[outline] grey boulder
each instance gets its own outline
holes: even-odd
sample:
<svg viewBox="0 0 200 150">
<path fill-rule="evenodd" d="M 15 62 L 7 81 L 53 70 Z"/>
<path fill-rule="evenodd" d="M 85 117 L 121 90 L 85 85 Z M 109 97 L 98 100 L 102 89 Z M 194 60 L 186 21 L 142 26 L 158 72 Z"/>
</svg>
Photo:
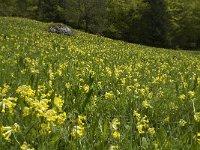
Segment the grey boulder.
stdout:
<svg viewBox="0 0 200 150">
<path fill-rule="evenodd" d="M 68 27 L 67 26 L 62 24 L 57 24 L 59 25 L 56 25 L 49 27 L 48 31 L 52 33 L 63 34 L 61 35 L 66 35 L 70 36 L 74 34 L 72 30 Z"/>
</svg>

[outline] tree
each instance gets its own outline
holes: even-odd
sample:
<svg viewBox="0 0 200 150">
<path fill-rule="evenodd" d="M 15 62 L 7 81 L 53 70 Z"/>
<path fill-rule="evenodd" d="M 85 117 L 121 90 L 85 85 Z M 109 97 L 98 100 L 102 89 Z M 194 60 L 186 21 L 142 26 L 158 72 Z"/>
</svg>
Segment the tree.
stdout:
<svg viewBox="0 0 200 150">
<path fill-rule="evenodd" d="M 59 0 L 39 0 L 38 3 L 38 15 L 40 20 L 49 21 L 60 22 L 61 20 L 58 9 L 59 9 Z"/>
<path fill-rule="evenodd" d="M 142 0 L 110 0 L 107 7 L 108 7 L 108 15 L 109 13 L 108 20 L 108 27 L 105 33 L 108 36 L 113 37 L 118 39 L 122 39 L 130 42 L 134 42 L 138 41 L 139 36 L 141 31 L 139 31 L 142 20 L 141 19 L 143 15 L 143 14 L 148 8 L 148 4 L 146 3 Z"/>
<path fill-rule="evenodd" d="M 165 0 L 145 0 L 149 5 L 150 7 L 148 11 L 146 11 L 142 18 L 143 20 L 142 29 L 143 27 L 143 38 L 141 42 L 148 45 L 162 47 L 166 47 L 168 44 L 168 33 L 167 35 L 168 29 L 168 17 L 167 8 L 167 4 Z"/>
<path fill-rule="evenodd" d="M 106 14 L 106 1 L 104 0 L 66 0 L 65 3 L 65 9 L 66 13 L 65 14 L 66 22 L 68 22 L 70 24 L 74 25 L 78 28 L 83 28 L 86 32 L 90 31 L 91 32 L 99 32 L 104 29 L 101 28 L 103 28 Z"/>
<path fill-rule="evenodd" d="M 12 16 L 16 15 L 16 8 L 17 8 L 16 4 L 16 0 L 0 0 L 0 16 Z"/>
<path fill-rule="evenodd" d="M 189 48 L 195 48 L 199 47 L 198 44 L 199 43 L 198 41 L 200 38 L 200 25 L 199 27 L 200 21 L 200 2 L 195 0 L 188 1 L 184 0 L 169 0 L 167 1 L 168 5 L 168 9 L 170 25 L 169 32 L 170 42 L 170 46 L 176 48 L 174 47 Z"/>
</svg>

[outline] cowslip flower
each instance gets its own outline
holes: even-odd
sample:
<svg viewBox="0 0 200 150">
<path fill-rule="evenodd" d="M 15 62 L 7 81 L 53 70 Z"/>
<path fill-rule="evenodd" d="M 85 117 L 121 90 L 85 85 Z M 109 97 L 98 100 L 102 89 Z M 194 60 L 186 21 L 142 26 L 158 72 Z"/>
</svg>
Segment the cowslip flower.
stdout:
<svg viewBox="0 0 200 150">
<path fill-rule="evenodd" d="M 154 128 L 150 128 L 149 127 L 148 132 L 150 135 L 154 135 L 155 133 L 155 129 Z"/>
<path fill-rule="evenodd" d="M 77 137 L 79 138 L 83 136 L 84 132 L 84 127 L 82 126 L 74 126 L 71 132 L 71 136 L 78 138 Z"/>
<path fill-rule="evenodd" d="M 0 102 L 0 107 L 2 108 L 1 112 L 4 113 L 5 113 L 6 107 L 8 109 L 10 113 L 13 113 L 13 109 L 16 105 L 17 98 L 11 97 L 7 97 L 9 98 L 5 98 L 1 101 Z"/>
<path fill-rule="evenodd" d="M 114 131 L 112 134 L 113 138 L 120 138 L 121 135 L 120 134 L 118 131 Z"/>
<path fill-rule="evenodd" d="M 194 120 L 197 122 L 200 122 L 200 112 L 195 112 L 194 116 Z"/>
<path fill-rule="evenodd" d="M 56 96 L 54 99 L 54 103 L 55 105 L 59 110 L 60 111 L 61 111 L 64 103 L 64 101 L 61 96 Z"/>
<path fill-rule="evenodd" d="M 145 99 L 142 103 L 143 107 L 147 109 L 148 108 L 150 107 L 149 102 L 146 100 Z"/>
<path fill-rule="evenodd" d="M 112 121 L 112 127 L 114 130 L 118 130 L 118 126 L 120 125 L 120 121 L 116 118 L 115 117 Z"/>
<path fill-rule="evenodd" d="M 185 120 L 181 119 L 180 118 L 179 125 L 180 127 L 184 127 L 187 123 Z"/>
<path fill-rule="evenodd" d="M 36 150 L 32 147 L 31 146 L 31 145 L 26 142 L 25 142 L 21 145 L 20 149 L 21 147 L 21 150 Z"/>
<path fill-rule="evenodd" d="M 105 95 L 105 99 L 110 99 L 114 98 L 114 93 L 113 95 L 112 91 L 108 92 L 106 92 Z"/>
<path fill-rule="evenodd" d="M 180 100 L 185 100 L 186 98 L 185 94 L 181 94 L 179 97 Z"/>
<path fill-rule="evenodd" d="M 20 126 L 16 123 L 12 126 L 3 126 L 0 128 L 1 134 L 5 140 L 10 140 L 10 136 L 13 134 L 11 133 L 15 133 L 20 131 Z"/>
<path fill-rule="evenodd" d="M 188 93 L 191 99 L 192 98 L 195 96 L 195 92 L 193 91 L 189 91 Z"/>
</svg>

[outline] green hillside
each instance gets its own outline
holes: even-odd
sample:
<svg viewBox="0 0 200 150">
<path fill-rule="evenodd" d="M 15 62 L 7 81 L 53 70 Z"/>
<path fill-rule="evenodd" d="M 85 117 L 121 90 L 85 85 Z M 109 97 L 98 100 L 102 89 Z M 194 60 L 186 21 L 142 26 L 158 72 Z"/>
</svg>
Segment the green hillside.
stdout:
<svg viewBox="0 0 200 150">
<path fill-rule="evenodd" d="M 174 149 L 196 149 L 200 148 L 200 54 L 196 52 L 178 51 L 154 48 L 140 45 L 131 44 L 81 32 L 76 30 L 74 36 L 69 36 L 59 35 L 47 32 L 48 27 L 54 23 L 44 23 L 27 19 L 0 17 L 0 136 L 0 149 L 5 149 L 14 150 L 19 149 L 26 150 L 31 149 L 40 150 L 95 149 L 99 150 L 108 149 L 161 149 L 165 150 Z"/>
</svg>

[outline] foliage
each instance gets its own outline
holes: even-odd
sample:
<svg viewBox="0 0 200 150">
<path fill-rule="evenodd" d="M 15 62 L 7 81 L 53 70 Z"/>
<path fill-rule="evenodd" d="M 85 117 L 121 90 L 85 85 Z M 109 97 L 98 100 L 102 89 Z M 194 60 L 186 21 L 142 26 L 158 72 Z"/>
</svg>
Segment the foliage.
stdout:
<svg viewBox="0 0 200 150">
<path fill-rule="evenodd" d="M 49 149 L 147 149 L 199 149 L 200 145 L 200 62 L 200 54 L 196 53 L 180 51 L 171 51 L 164 49 L 159 49 L 116 41 L 96 35 L 92 35 L 77 31 L 75 36 L 71 37 L 49 33 L 48 34 L 47 29 L 50 24 L 26 19 L 4 17 L 0 17 L 0 66 L 1 70 L 0 75 L 0 145 L 1 149 L 40 149 L 44 150 Z"/>
<path fill-rule="evenodd" d="M 192 0 L 190 1 L 184 0 L 114 0 L 40 0 L 0 0 L 0 16 L 15 16 L 26 17 L 49 22 L 59 22 L 66 23 L 75 28 L 81 29 L 87 32 L 101 34 L 107 37 L 128 41 L 128 42 L 144 44 L 159 47 L 194 49 L 198 50 L 200 45 L 200 31 L 199 27 L 200 15 L 200 5 L 198 0 Z"/>
<path fill-rule="evenodd" d="M 170 41 L 170 45 L 175 47 L 176 46 L 181 46 L 187 48 L 191 48 L 198 47 L 200 36 L 200 28 L 199 24 L 200 20 L 200 2 L 195 0 L 189 1 L 180 0 L 176 0 L 172 1 L 173 0 L 168 0 L 168 11 L 170 18 L 169 17 L 170 24 L 169 33 Z"/>
</svg>

